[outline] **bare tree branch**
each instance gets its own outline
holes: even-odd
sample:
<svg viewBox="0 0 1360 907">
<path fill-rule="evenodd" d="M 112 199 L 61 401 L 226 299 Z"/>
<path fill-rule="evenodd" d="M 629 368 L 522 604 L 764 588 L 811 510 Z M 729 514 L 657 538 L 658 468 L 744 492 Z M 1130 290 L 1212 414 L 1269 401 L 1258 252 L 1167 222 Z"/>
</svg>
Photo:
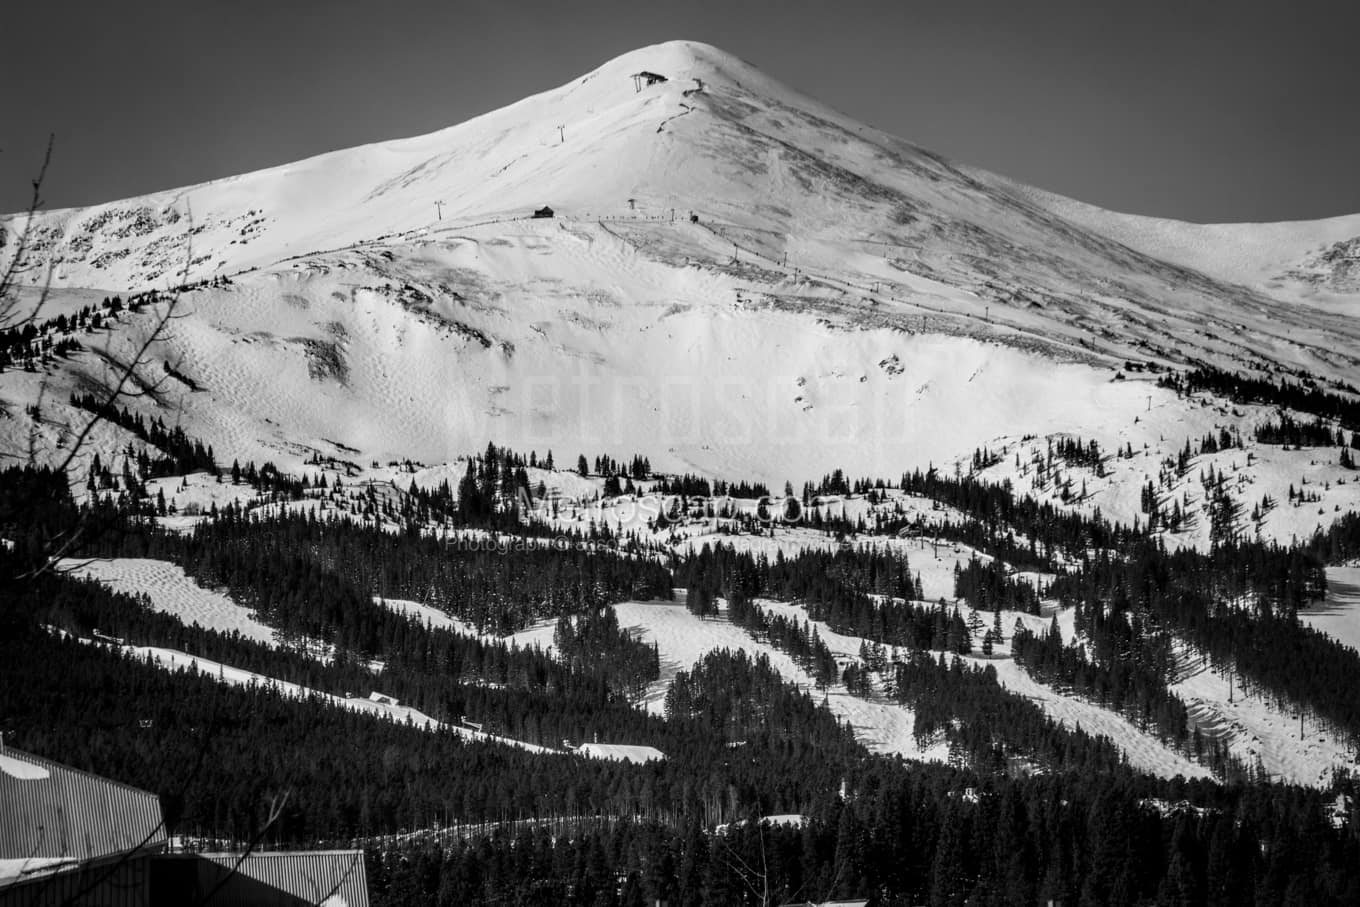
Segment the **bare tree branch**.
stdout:
<svg viewBox="0 0 1360 907">
<path fill-rule="evenodd" d="M 81 902 L 85 895 L 94 890 L 110 878 L 168 825 L 163 811 L 160 820 L 135 847 L 122 853 L 118 859 L 79 890 L 62 902 L 61 907 L 70 907 Z M 201 770 L 211 742 L 214 738 L 213 731 L 217 724 L 217 716 L 215 708 L 210 716 L 193 766 L 180 784 L 176 795 L 181 798 Z M 35 894 L 34 903 L 42 903 L 41 896 L 46 888 L 55 880 L 58 874 L 53 874 Z"/>
<path fill-rule="evenodd" d="M 130 355 L 121 357 L 111 352 L 112 336 L 105 342 L 102 357 L 113 373 L 106 380 L 100 404 L 70 441 L 70 448 L 54 468 L 68 477 L 85 450 L 92 432 L 105 418 L 104 413 L 122 400 L 145 395 L 154 397 L 166 378 L 164 374 L 148 379 L 138 373 L 151 361 L 152 348 L 166 338 L 171 321 L 176 318 L 182 295 L 178 290 L 170 294 L 164 311 L 156 314 L 150 331 L 138 342 Z M 55 569 L 57 563 L 85 533 L 86 525 L 81 523 L 65 536 L 48 539 L 48 553 L 40 566 L 15 579 L 30 580 Z M 27 463 L 38 465 L 38 435 L 41 427 L 42 409 L 48 390 L 48 379 L 44 377 L 30 416 L 32 423 L 28 434 Z M 193 218 L 189 209 L 184 263 L 180 281 L 180 287 L 187 286 L 193 258 L 192 228 Z M 12 310 L 17 306 L 12 299 L 6 301 L 0 293 L 0 318 L 6 306 Z M 28 313 L 20 323 L 31 323 L 35 313 Z"/>
<path fill-rule="evenodd" d="M 341 887 L 354 873 L 359 866 L 363 858 L 363 852 L 361 851 L 354 855 L 348 868 L 328 891 L 319 899 L 314 903 L 314 907 L 324 907 L 326 901 L 338 892 Z"/>
<path fill-rule="evenodd" d="M 166 338 L 171 321 L 177 317 L 183 289 L 170 289 L 165 310 L 155 313 L 150 331 L 135 343 L 130 355 L 120 357 L 112 352 L 112 335 L 105 343 L 102 357 L 113 373 L 106 378 L 98 412 L 94 412 L 70 440 L 70 447 L 54 468 L 68 477 L 105 413 L 120 400 L 148 395 L 154 399 L 166 378 L 165 374 L 149 378 L 138 373 L 151 361 L 153 348 Z M 42 165 L 33 183 L 33 191 L 23 228 L 0 275 L 0 331 L 37 323 L 39 314 L 49 298 L 55 270 L 56 255 L 47 255 L 46 271 L 33 307 L 24 306 L 19 280 L 34 242 L 37 214 L 43 205 L 41 191 L 52 157 L 54 138 L 50 136 Z M 31 580 L 56 568 L 57 563 L 84 538 L 90 525 L 84 520 L 69 531 L 44 538 L 44 562 L 16 579 Z M 281 816 L 292 793 L 291 788 L 271 801 L 268 815 L 228 873 L 201 901 L 209 902 L 235 874 Z M 167 827 L 165 814 L 140 842 L 63 903 L 73 904 L 100 885 Z M 38 443 L 43 407 L 49 391 L 49 377 L 44 376 L 30 414 L 33 421 L 27 440 L 27 463 L 35 466 L 39 457 Z M 194 764 L 179 789 L 181 796 L 202 769 L 212 735 L 213 715 Z M 193 216 L 189 209 L 184 264 L 178 288 L 187 287 L 193 261 Z M 356 869 L 357 859 L 322 900 L 329 898 Z M 37 891 L 41 897 L 51 878 Z"/>
<path fill-rule="evenodd" d="M 30 202 L 26 210 L 25 225 L 18 238 L 12 257 L 0 274 L 0 331 L 36 320 L 37 314 L 46 300 L 54 269 L 54 261 L 49 257 L 47 270 L 38 302 L 33 311 L 22 315 L 18 313 L 20 301 L 16 291 L 17 280 L 30 243 L 37 212 L 43 207 L 41 191 L 51 160 L 56 137 L 53 133 L 49 138 L 41 167 L 37 176 L 32 182 L 32 193 Z"/>
<path fill-rule="evenodd" d="M 269 813 L 265 821 L 256 832 L 230 870 L 198 903 L 207 904 L 237 873 L 240 867 L 263 840 L 268 831 L 275 823 L 281 815 L 291 794 L 291 788 L 284 791 L 282 797 L 276 797 L 271 800 Z"/>
</svg>

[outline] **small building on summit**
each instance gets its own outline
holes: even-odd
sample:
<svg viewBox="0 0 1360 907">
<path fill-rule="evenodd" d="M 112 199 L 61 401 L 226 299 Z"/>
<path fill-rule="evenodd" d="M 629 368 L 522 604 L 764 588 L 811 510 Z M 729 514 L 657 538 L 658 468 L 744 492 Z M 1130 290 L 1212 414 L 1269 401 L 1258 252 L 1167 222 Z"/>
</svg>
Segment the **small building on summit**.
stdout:
<svg viewBox="0 0 1360 907">
<path fill-rule="evenodd" d="M 554 218 L 554 212 L 552 208 L 548 206 L 543 207 L 535 210 L 532 216 L 534 218 Z"/>
<path fill-rule="evenodd" d="M 632 75 L 635 85 L 635 89 L 638 93 L 645 87 L 649 87 L 656 84 L 668 81 L 666 77 L 662 75 L 647 71 L 642 71 Z"/>
</svg>

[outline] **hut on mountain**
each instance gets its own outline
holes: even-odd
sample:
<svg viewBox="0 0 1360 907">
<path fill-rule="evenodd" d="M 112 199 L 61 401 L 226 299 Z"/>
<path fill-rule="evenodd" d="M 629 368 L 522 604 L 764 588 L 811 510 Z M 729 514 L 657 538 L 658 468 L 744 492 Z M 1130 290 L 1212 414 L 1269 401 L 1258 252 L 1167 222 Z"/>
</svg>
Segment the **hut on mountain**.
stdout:
<svg viewBox="0 0 1360 907">
<path fill-rule="evenodd" d="M 537 209 L 533 212 L 533 218 L 554 218 L 554 212 L 552 208 L 548 206 L 544 206 L 543 208 Z"/>
<path fill-rule="evenodd" d="M 665 76 L 651 72 L 646 71 L 642 71 L 632 75 L 635 85 L 635 91 L 640 92 L 643 88 L 668 81 Z"/>
</svg>

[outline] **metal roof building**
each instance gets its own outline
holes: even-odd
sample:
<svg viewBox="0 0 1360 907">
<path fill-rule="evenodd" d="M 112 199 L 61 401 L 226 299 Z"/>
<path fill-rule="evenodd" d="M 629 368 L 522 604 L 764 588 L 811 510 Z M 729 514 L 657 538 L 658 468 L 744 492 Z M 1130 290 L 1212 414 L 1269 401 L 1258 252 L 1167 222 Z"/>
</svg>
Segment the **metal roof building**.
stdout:
<svg viewBox="0 0 1360 907">
<path fill-rule="evenodd" d="M 328 907 L 368 907 L 369 901 L 363 851 L 257 852 L 245 857 L 231 853 L 175 854 L 165 855 L 153 861 L 152 890 L 156 903 L 198 903 L 208 899 L 213 907 L 302 907 L 307 904 Z"/>
<path fill-rule="evenodd" d="M 0 907 L 160 907 L 178 907 L 210 899 L 213 907 L 297 907 L 320 904 L 326 907 L 369 907 L 363 851 L 299 851 L 240 854 L 165 853 L 167 839 L 158 796 L 21 751 L 7 748 L 0 750 Z"/>
<path fill-rule="evenodd" d="M 87 860 L 141 849 L 156 850 L 164 847 L 166 838 L 159 798 L 154 794 L 62 765 L 47 759 L 7 747 L 0 754 L 0 859 L 53 860 Z"/>
</svg>

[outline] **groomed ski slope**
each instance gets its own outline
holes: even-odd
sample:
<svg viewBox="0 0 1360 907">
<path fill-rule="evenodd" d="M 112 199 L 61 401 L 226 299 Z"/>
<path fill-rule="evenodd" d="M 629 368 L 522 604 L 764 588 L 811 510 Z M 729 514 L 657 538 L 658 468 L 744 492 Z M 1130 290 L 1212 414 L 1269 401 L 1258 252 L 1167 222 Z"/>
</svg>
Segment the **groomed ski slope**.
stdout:
<svg viewBox="0 0 1360 907">
<path fill-rule="evenodd" d="M 469 636 L 480 636 L 472 626 L 434 607 L 415 601 L 374 596 L 374 601 L 380 605 L 402 614 L 421 625 L 436 629 L 443 629 Z"/>
<path fill-rule="evenodd" d="M 1301 622 L 1331 637 L 1341 644 L 1360 650 L 1360 566 L 1334 566 L 1327 568 L 1327 594 L 1324 601 L 1299 612 L 1298 616 Z"/>
<path fill-rule="evenodd" d="M 224 633 L 240 633 L 244 638 L 277 646 L 276 632 L 256 619 L 251 611 L 235 603 L 227 594 L 203 588 L 174 563 L 154 559 L 116 558 L 87 560 L 69 559 L 59 564 L 74 576 L 94 579 L 121 593 L 146 596 L 153 609 L 177 617 L 181 622 Z M 412 707 L 389 705 L 358 696 L 349 697 L 323 692 L 164 647 L 120 645 L 120 649 L 172 670 L 191 668 L 226 683 L 238 685 L 258 684 L 274 686 L 286 695 L 298 698 L 316 696 L 337 706 L 402 721 L 408 720 L 422 728 L 445 728 L 458 735 L 479 741 L 502 743 L 535 752 L 558 752 L 545 747 L 442 723 Z M 428 606 L 401 600 L 380 600 L 386 605 L 420 623 L 472 634 L 466 625 Z M 322 651 L 328 647 L 317 644 L 307 647 L 312 656 L 324 659 Z"/>
<path fill-rule="evenodd" d="M 164 560 L 132 558 L 66 559 L 58 567 L 68 570 L 73 577 L 95 579 L 116 591 L 134 596 L 145 595 L 154 610 L 175 616 L 186 625 L 198 624 L 202 628 L 226 634 L 238 633 L 244 638 L 271 645 L 276 645 L 276 631 L 258 620 L 252 611 L 236 603 L 227 594 L 202 587 L 178 565 Z"/>
<path fill-rule="evenodd" d="M 1336 736 L 1306 715 L 1301 725 L 1296 707 L 1253 692 L 1244 692 L 1241 680 L 1213 667 L 1203 655 L 1189 646 L 1183 646 L 1178 658 L 1184 666 L 1182 679 L 1168 688 L 1186 703 L 1192 718 L 1226 741 L 1232 754 L 1248 767 L 1261 770 L 1273 780 L 1323 788 L 1330 783 L 1338 765 L 1356 769 L 1358 755 Z"/>
<path fill-rule="evenodd" d="M 665 693 L 678 670 L 688 670 L 711 651 L 725 649 L 767 656 L 780 675 L 817 695 L 812 678 L 784 652 L 757 641 L 740 628 L 723 619 L 701 620 L 678 603 L 626 603 L 615 606 L 621 625 L 636 629 L 644 639 L 658 644 L 663 664 L 662 678 L 649 688 L 644 705 L 659 714 L 664 708 Z M 986 660 L 996 668 L 1002 685 L 1034 700 L 1059 723 L 1109 737 L 1135 768 L 1164 777 L 1211 777 L 1211 773 L 1132 725 L 1121 716 L 1074 697 L 1063 696 L 1033 680 L 1007 657 Z M 858 739 L 875 752 L 896 754 L 925 761 L 945 761 L 948 756 L 947 744 L 939 742 L 920 747 L 913 735 L 914 720 L 910 710 L 887 701 L 852 696 L 836 683 L 824 696 L 829 709 L 853 727 Z M 813 622 L 823 641 L 839 659 L 858 661 L 861 638 L 836 634 L 820 622 Z M 807 620 L 806 611 L 799 606 L 763 600 L 758 604 L 768 611 Z M 970 663 L 983 664 L 983 659 L 964 659 Z M 1009 627 L 1018 615 L 1007 615 Z"/>
<path fill-rule="evenodd" d="M 683 604 L 642 602 L 629 602 L 615 606 L 620 625 L 637 631 L 641 638 L 658 645 L 662 663 L 662 677 L 650 686 L 644 698 L 644 707 L 657 714 L 663 714 L 666 693 L 677 672 L 690 670 L 708 653 L 721 650 L 742 651 L 754 657 L 766 656 L 775 670 L 786 680 L 797 685 L 816 699 L 824 698 L 815 688 L 815 681 L 784 652 L 755 640 L 741 628 L 723 618 L 702 620 L 689 612 Z M 858 739 L 872 751 L 926 761 L 944 761 L 948 757 L 947 746 L 941 743 L 922 748 L 913 737 L 914 718 L 909 710 L 888 702 L 862 699 L 851 695 L 837 683 L 826 691 L 824 700 L 833 713 L 852 726 Z"/>
<path fill-rule="evenodd" d="M 1300 744 L 1297 714 L 1256 694 L 1244 694 L 1238 682 L 1230 699 L 1226 676 L 1205 666 L 1202 658 L 1187 648 L 1182 656 L 1188 671 L 1172 689 L 1191 709 L 1194 720 L 1225 739 L 1234 756 L 1280 780 L 1314 786 L 1328 784 L 1335 766 L 1351 764 L 1356 755 L 1327 730 L 1309 725 Z M 782 677 L 819 697 L 813 679 L 786 654 L 759 641 L 725 619 L 700 620 L 679 603 L 629 602 L 615 605 L 620 624 L 659 646 L 662 662 L 662 677 L 648 688 L 641 706 L 661 715 L 667 690 L 677 671 L 690 669 L 708 653 L 720 649 L 766 655 Z M 94 578 L 130 595 L 145 594 L 155 609 L 204 627 L 274 645 L 274 632 L 223 593 L 201 588 L 174 563 L 150 559 L 118 558 L 67 562 L 76 575 Z M 1003 687 L 1030 698 L 1059 723 L 1109 737 L 1137 769 L 1165 777 L 1207 777 L 1208 770 L 1171 749 L 1118 714 L 1074 696 L 1065 695 L 1033 679 L 1009 657 L 1009 645 L 1003 641 L 990 659 L 966 656 L 967 663 L 993 666 Z M 862 699 L 835 684 L 823 695 L 828 708 L 854 728 L 857 738 L 873 751 L 927 761 L 944 761 L 948 755 L 944 742 L 917 744 L 911 711 L 885 699 Z M 911 551 L 913 570 L 921 573 L 928 597 L 952 599 L 952 568 L 975 554 L 965 546 L 941 546 L 937 560 L 929 543 L 913 539 L 898 543 Z M 1342 583 L 1360 568 L 1333 568 L 1328 578 L 1337 584 L 1326 613 L 1303 615 L 1303 619 L 1330 622 L 1333 634 L 1354 634 L 1360 608 Z M 268 682 L 267 678 L 167 649 L 139 647 L 170 668 L 194 663 L 229 682 Z M 424 604 L 399 599 L 374 599 L 422 624 L 477 636 L 472 627 Z M 858 660 L 862 638 L 837 634 L 821 622 L 813 622 L 824 642 L 843 663 Z M 500 641 L 551 652 L 555 622 L 545 621 Z M 340 704 L 404 719 L 409 712 L 417 723 L 429 716 L 321 693 Z M 1002 626 L 1008 639 L 1017 620 L 1038 633 L 1047 629 L 1050 618 L 1003 611 Z M 808 620 L 803 607 L 764 599 L 759 605 L 770 612 Z M 1060 630 L 1069 642 L 1073 633 L 1070 612 L 1058 613 Z M 991 612 L 977 612 L 984 625 L 991 626 Z M 297 686 L 298 696 L 314 692 Z M 972 609 L 960 606 L 966 620 Z"/>
<path fill-rule="evenodd" d="M 1063 695 L 1033 679 L 1005 653 L 1005 647 L 998 647 L 993 658 L 961 657 L 965 663 L 979 667 L 989 665 L 997 671 L 998 681 L 1004 688 L 1034 701 L 1051 718 L 1066 727 L 1079 728 L 1091 734 L 1105 736 L 1123 753 L 1134 768 L 1162 777 L 1212 777 L 1212 772 L 1162 743 L 1153 735 L 1142 731 L 1121 715 L 1076 697 Z M 837 657 L 858 662 L 863 638 L 835 633 L 824 622 L 812 621 L 822 640 Z M 767 611 L 806 621 L 806 610 L 801 606 L 762 600 L 759 605 Z M 1008 636 L 1017 618 L 1035 630 L 1047 621 L 1015 612 L 1003 612 L 1003 628 Z M 990 625 L 990 611 L 977 613 Z M 966 616 L 971 609 L 961 608 Z"/>
<path fill-rule="evenodd" d="M 123 645 L 119 647 L 124 653 L 150 661 L 169 670 L 192 670 L 226 684 L 241 686 L 272 686 L 288 697 L 301 699 L 318 698 L 335 706 L 379 717 L 385 717 L 401 723 L 409 722 L 425 730 L 443 729 L 470 740 L 508 745 L 536 753 L 558 752 L 526 742 L 487 734 L 459 726 L 445 724 L 414 708 L 390 704 L 356 696 L 339 696 L 241 669 L 179 651 L 160 647 Z"/>
</svg>

